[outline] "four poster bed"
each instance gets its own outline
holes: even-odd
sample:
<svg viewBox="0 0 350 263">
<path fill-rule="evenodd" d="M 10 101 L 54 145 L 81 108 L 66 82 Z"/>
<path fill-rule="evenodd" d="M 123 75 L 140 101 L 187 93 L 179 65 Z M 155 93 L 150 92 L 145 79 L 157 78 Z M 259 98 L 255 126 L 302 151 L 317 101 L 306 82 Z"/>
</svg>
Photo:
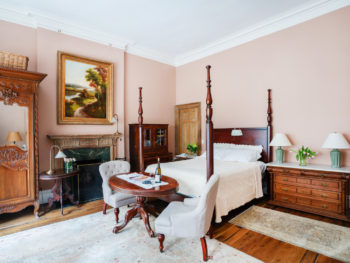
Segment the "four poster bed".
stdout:
<svg viewBox="0 0 350 263">
<path fill-rule="evenodd" d="M 177 200 L 184 196 L 199 196 L 203 189 L 207 181 L 214 172 L 220 175 L 219 186 L 215 208 L 216 222 L 221 222 L 221 217 L 228 214 L 228 212 L 243 205 L 252 200 L 263 196 L 262 185 L 262 172 L 264 169 L 264 163 L 270 162 L 271 156 L 269 142 L 270 142 L 271 132 L 272 113 L 271 106 L 271 89 L 268 90 L 267 126 L 254 128 L 239 128 L 242 132 L 242 136 L 232 136 L 231 133 L 234 128 L 217 129 L 213 129 L 212 116 L 212 100 L 211 91 L 210 66 L 207 66 L 207 91 L 206 106 L 206 146 L 207 152 L 202 156 L 189 160 L 166 163 L 161 163 L 162 173 L 177 180 L 179 184 L 179 194 Z M 261 152 L 255 161 L 246 162 L 232 161 L 229 154 L 240 155 L 238 159 L 251 150 Z M 142 135 L 142 123 L 143 119 L 142 114 L 142 88 L 139 89 L 139 131 Z M 139 162 L 140 172 L 144 172 L 143 155 L 143 147 L 139 147 Z M 155 165 L 151 165 L 147 167 L 146 172 L 151 173 L 155 172 Z M 143 136 L 139 136 L 140 140 L 140 145 L 143 145 Z M 177 198 L 170 198 L 173 200 Z"/>
</svg>

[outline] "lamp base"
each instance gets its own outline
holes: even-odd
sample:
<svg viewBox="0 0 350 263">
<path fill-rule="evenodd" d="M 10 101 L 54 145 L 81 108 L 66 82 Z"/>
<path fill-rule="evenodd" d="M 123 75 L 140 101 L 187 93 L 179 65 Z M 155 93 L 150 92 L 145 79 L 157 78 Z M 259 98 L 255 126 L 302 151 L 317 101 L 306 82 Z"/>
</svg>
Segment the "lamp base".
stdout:
<svg viewBox="0 0 350 263">
<path fill-rule="evenodd" d="M 55 173 L 55 170 L 51 169 L 47 171 L 46 174 L 47 174 L 51 175 Z"/>
<path fill-rule="evenodd" d="M 331 162 L 331 167 L 334 168 L 340 168 L 341 156 L 341 154 L 339 150 L 335 149 L 334 149 L 330 152 Z"/>
<path fill-rule="evenodd" d="M 283 150 L 280 145 L 276 150 L 276 162 L 280 164 L 284 163 L 283 162 L 284 151 Z"/>
</svg>

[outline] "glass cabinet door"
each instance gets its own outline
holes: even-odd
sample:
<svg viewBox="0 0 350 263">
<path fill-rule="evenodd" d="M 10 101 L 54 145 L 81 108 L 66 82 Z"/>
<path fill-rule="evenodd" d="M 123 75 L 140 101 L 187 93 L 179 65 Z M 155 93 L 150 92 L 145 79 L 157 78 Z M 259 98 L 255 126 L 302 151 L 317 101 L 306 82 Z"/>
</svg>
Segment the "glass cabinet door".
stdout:
<svg viewBox="0 0 350 263">
<path fill-rule="evenodd" d="M 144 129 L 144 147 L 151 147 L 151 129 Z"/>
<path fill-rule="evenodd" d="M 165 146 L 166 144 L 166 129 L 156 129 L 156 146 Z"/>
</svg>

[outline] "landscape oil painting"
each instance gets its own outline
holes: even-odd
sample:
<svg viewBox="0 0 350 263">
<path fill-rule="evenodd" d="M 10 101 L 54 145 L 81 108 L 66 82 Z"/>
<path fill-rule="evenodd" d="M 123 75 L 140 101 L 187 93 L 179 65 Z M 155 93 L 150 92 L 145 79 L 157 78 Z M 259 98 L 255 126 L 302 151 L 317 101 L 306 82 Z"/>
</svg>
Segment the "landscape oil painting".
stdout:
<svg viewBox="0 0 350 263">
<path fill-rule="evenodd" d="M 111 124 L 112 110 L 113 68 L 113 64 L 109 63 L 81 57 L 65 53 L 58 51 L 58 124 Z"/>
</svg>

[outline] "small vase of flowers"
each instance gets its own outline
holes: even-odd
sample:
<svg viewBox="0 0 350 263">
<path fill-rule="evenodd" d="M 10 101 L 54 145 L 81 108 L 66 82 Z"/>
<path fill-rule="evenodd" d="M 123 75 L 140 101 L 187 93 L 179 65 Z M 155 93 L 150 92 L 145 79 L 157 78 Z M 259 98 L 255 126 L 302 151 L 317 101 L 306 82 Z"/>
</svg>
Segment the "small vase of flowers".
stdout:
<svg viewBox="0 0 350 263">
<path fill-rule="evenodd" d="M 186 148 L 190 153 L 191 155 L 196 156 L 198 151 L 199 151 L 199 148 L 196 144 L 196 143 L 191 144 L 187 143 Z"/>
<path fill-rule="evenodd" d="M 302 166 L 306 166 L 307 164 L 306 160 L 308 159 L 306 158 L 312 159 L 316 154 L 317 153 L 312 151 L 307 147 L 302 146 L 302 147 L 297 150 L 291 150 L 296 153 L 296 160 L 299 161 L 299 165 Z"/>
</svg>

